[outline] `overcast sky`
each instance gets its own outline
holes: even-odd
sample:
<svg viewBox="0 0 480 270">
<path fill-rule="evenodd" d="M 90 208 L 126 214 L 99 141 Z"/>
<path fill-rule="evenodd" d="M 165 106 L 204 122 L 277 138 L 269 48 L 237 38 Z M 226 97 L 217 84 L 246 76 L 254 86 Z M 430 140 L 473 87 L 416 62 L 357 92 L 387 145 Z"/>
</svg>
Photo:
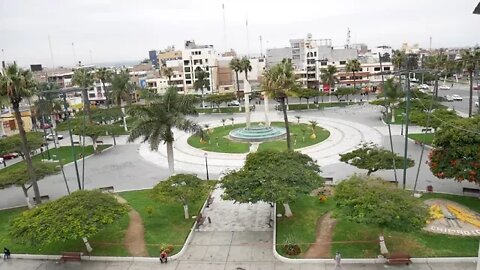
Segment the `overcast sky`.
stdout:
<svg viewBox="0 0 480 270">
<path fill-rule="evenodd" d="M 424 47 L 429 47 L 429 36 L 433 37 L 433 47 L 470 46 L 480 43 L 480 16 L 471 13 L 480 0 L 279 0 L 84 0 L 0 0 L 0 46 L 8 62 L 15 60 L 24 67 L 35 62 L 52 67 L 48 39 L 50 35 L 55 66 L 73 64 L 74 58 L 72 43 L 74 43 L 76 59 L 90 64 L 90 51 L 94 63 L 146 59 L 149 49 L 162 49 L 171 44 L 182 49 L 184 40 L 193 39 L 199 44 L 213 44 L 219 51 L 233 47 L 238 53 L 260 53 L 259 35 L 263 35 L 263 48 L 289 46 L 289 39 L 305 37 L 308 32 L 315 38 L 331 38 L 334 46 L 344 46 L 346 39 L 347 28 L 351 28 L 351 43 L 365 43 L 371 46 L 386 44 L 398 49 L 403 42 L 418 43 Z M 225 4 L 227 45 L 224 41 L 222 11 L 222 3 Z M 249 44 L 245 24 L 248 17 Z M 0 54 L 1 61 L 4 56 Z"/>
</svg>

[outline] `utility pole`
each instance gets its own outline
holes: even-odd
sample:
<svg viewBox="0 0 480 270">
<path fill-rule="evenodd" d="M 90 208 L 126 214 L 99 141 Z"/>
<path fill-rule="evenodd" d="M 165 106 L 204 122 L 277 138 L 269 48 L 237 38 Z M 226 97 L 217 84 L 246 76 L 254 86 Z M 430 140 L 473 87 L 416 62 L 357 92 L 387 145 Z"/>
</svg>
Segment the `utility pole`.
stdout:
<svg viewBox="0 0 480 270">
<path fill-rule="evenodd" d="M 55 67 L 54 61 L 53 52 L 52 48 L 50 35 L 48 35 L 48 39 L 49 47 L 50 54 L 52 65 L 52 69 L 56 68 Z"/>
<path fill-rule="evenodd" d="M 260 46 L 260 56 L 263 57 L 263 46 L 262 37 L 260 34 L 259 38 Z"/>
<path fill-rule="evenodd" d="M 71 126 L 71 123 L 69 119 L 68 112 L 68 107 L 66 99 L 66 93 L 63 93 L 64 108 L 65 116 L 65 121 L 67 121 L 68 125 L 69 134 L 72 150 L 73 159 L 75 168 L 78 186 L 79 190 L 83 189 L 82 188 L 80 180 L 80 176 L 79 174 L 78 167 L 75 150 L 75 146 L 74 144 Z"/>
<path fill-rule="evenodd" d="M 77 61 L 75 47 L 74 43 L 72 41 L 72 48 L 73 56 L 74 64 L 74 68 L 77 64 Z"/>
<path fill-rule="evenodd" d="M 406 77 L 407 83 L 407 87 L 406 91 L 407 91 L 406 99 L 405 120 L 405 139 L 404 158 L 403 179 L 403 189 L 407 188 L 406 187 L 407 166 L 408 164 L 407 160 L 408 158 L 407 153 L 408 155 L 408 142 L 409 124 L 410 94 L 410 73 L 408 69 L 407 71 L 407 79 Z"/>
</svg>

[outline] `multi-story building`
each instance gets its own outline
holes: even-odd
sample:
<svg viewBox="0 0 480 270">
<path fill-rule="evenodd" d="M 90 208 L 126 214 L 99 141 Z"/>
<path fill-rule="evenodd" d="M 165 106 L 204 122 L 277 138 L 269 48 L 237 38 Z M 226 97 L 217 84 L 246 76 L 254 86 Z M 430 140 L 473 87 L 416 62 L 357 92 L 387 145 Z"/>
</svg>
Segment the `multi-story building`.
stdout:
<svg viewBox="0 0 480 270">
<path fill-rule="evenodd" d="M 182 58 L 182 51 L 178 50 L 177 49 L 176 51 L 174 46 L 169 46 L 164 50 L 159 52 L 158 55 L 158 60 L 160 65 L 162 66 L 166 66 L 166 62 L 168 61 L 177 60 L 181 60 Z"/>
<path fill-rule="evenodd" d="M 157 51 L 155 50 L 150 50 L 149 53 L 149 59 L 151 63 L 155 68 L 159 68 L 159 60 L 157 56 Z"/>
<path fill-rule="evenodd" d="M 155 92 L 155 93 L 163 95 L 165 93 L 169 86 L 168 80 L 169 79 L 160 77 L 161 78 L 154 78 L 146 79 L 146 84 L 147 84 L 146 88 L 150 90 Z"/>
<path fill-rule="evenodd" d="M 215 69 L 217 68 L 216 61 L 217 56 L 215 51 L 212 45 L 198 45 L 193 41 L 185 41 L 185 50 L 182 50 L 184 89 L 185 93 L 192 93 L 199 94 L 202 92 L 199 90 L 194 90 L 194 83 L 196 79 L 195 74 L 197 70 L 204 70 L 208 75 L 208 81 L 207 85 L 210 85 L 204 89 L 204 93 L 211 93 L 217 83 L 217 73 Z"/>
<path fill-rule="evenodd" d="M 271 67 L 279 63 L 284 59 L 292 59 L 292 48 L 290 47 L 284 47 L 282 48 L 277 48 L 267 49 L 266 52 L 266 67 Z"/>
</svg>

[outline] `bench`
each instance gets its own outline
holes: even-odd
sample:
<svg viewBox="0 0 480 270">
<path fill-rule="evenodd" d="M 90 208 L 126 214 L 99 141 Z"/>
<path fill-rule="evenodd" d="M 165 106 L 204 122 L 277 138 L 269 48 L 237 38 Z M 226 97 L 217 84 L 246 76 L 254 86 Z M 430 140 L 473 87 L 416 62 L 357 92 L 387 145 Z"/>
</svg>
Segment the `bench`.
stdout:
<svg viewBox="0 0 480 270">
<path fill-rule="evenodd" d="M 99 190 L 107 192 L 112 192 L 114 191 L 114 187 L 112 186 L 108 186 L 104 187 L 100 187 Z"/>
<path fill-rule="evenodd" d="M 210 195 L 209 195 L 206 206 L 207 208 L 213 203 L 214 199 L 214 197 L 213 197 Z"/>
<path fill-rule="evenodd" d="M 392 253 L 387 256 L 387 264 L 391 265 L 395 265 L 404 264 L 408 265 L 411 263 L 412 263 L 410 255 L 405 253 Z"/>
<path fill-rule="evenodd" d="M 97 140 L 96 143 L 99 144 L 103 144 L 104 142 L 100 140 Z"/>
<path fill-rule="evenodd" d="M 80 142 L 78 141 L 73 141 L 73 144 L 76 145 L 80 145 Z"/>
<path fill-rule="evenodd" d="M 425 132 L 431 132 L 432 130 L 432 128 L 424 128 L 420 131 Z"/>
<path fill-rule="evenodd" d="M 480 196 L 480 189 L 474 188 L 463 188 L 463 194 L 468 193 L 470 193 Z"/>
<path fill-rule="evenodd" d="M 40 196 L 41 203 L 42 202 L 49 201 L 50 200 L 49 195 L 44 195 Z"/>
<path fill-rule="evenodd" d="M 332 185 L 333 183 L 333 177 L 323 177 L 325 184 Z"/>
<path fill-rule="evenodd" d="M 197 229 L 202 225 L 204 224 L 206 218 L 200 213 L 196 218 L 196 224 L 197 222 L 196 227 Z"/>
<path fill-rule="evenodd" d="M 72 261 L 81 261 L 81 259 L 82 253 L 78 252 L 63 252 L 61 257 L 60 260 L 61 262 Z"/>
</svg>

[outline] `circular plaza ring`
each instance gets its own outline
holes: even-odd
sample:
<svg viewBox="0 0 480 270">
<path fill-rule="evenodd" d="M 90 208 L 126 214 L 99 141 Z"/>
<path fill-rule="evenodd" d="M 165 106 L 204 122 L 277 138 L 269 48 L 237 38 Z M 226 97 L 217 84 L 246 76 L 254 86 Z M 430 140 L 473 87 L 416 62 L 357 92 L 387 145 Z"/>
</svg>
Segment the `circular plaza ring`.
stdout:
<svg viewBox="0 0 480 270">
<path fill-rule="evenodd" d="M 246 142 L 260 142 L 276 140 L 282 139 L 286 136 L 286 132 L 285 128 L 268 126 L 256 125 L 258 126 L 253 126 L 246 128 L 240 128 L 232 130 L 229 134 L 230 139 L 237 141 Z"/>
</svg>

